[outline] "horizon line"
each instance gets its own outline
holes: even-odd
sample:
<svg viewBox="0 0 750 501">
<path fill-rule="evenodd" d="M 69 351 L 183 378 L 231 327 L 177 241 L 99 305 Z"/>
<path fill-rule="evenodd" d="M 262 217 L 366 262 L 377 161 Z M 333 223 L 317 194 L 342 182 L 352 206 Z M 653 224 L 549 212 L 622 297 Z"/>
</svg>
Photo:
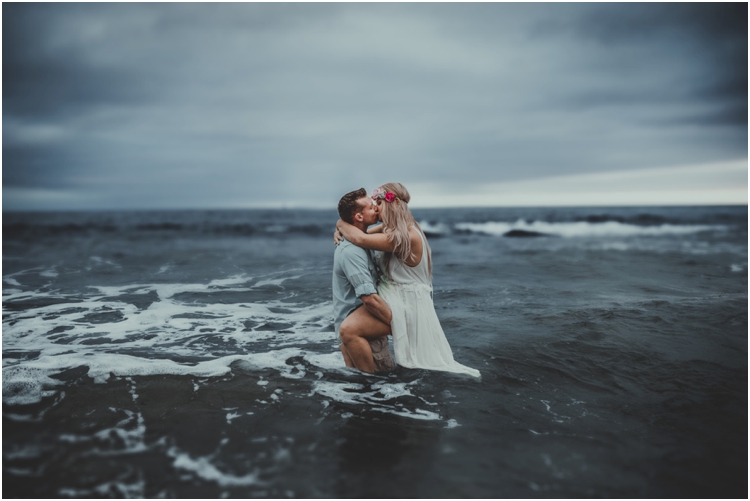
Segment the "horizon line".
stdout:
<svg viewBox="0 0 750 501">
<path fill-rule="evenodd" d="M 276 205 L 245 207 L 204 207 L 160 208 L 156 207 L 146 208 L 79 208 L 75 209 L 65 208 L 52 209 L 48 208 L 32 209 L 9 209 L 3 208 L 2 214 L 21 213 L 51 213 L 74 212 L 176 212 L 199 211 L 253 211 L 272 210 L 283 211 L 292 210 L 335 211 L 337 206 L 325 207 L 311 207 L 303 205 L 288 204 L 283 206 Z M 612 204 L 608 205 L 592 204 L 568 205 L 564 204 L 552 205 L 471 205 L 417 206 L 412 210 L 459 209 L 535 209 L 556 208 L 579 209 L 630 208 L 646 208 L 711 207 L 747 207 L 749 203 L 729 203 L 666 204 Z"/>
</svg>

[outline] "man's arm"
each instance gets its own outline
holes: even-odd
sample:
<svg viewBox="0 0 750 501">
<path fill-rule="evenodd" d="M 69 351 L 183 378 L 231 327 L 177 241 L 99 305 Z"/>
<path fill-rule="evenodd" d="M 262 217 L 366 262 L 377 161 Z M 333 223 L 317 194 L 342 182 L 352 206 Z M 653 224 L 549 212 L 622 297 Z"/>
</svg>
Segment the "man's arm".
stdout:
<svg viewBox="0 0 750 501">
<path fill-rule="evenodd" d="M 362 300 L 364 306 L 373 316 L 390 326 L 392 318 L 392 312 L 388 304 L 377 294 L 370 294 L 368 295 L 363 295 L 359 298 Z"/>
</svg>

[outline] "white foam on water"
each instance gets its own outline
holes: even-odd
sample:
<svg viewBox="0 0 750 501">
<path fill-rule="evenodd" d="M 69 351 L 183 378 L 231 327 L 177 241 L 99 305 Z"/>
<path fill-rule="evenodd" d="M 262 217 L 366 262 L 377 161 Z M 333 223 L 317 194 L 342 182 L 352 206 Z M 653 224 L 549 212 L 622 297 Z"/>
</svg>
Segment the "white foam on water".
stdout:
<svg viewBox="0 0 750 501">
<path fill-rule="evenodd" d="M 128 377 L 124 379 L 126 379 L 130 384 L 130 387 L 129 392 L 134 402 L 137 402 L 138 398 L 138 395 L 136 391 L 136 386 L 132 378 Z"/>
<path fill-rule="evenodd" d="M 286 277 L 275 279 L 269 279 L 260 281 L 255 284 L 256 287 L 268 285 L 280 285 L 284 282 L 288 280 L 300 279 L 303 275 L 297 275 L 299 276 Z"/>
<path fill-rule="evenodd" d="M 54 291 L 24 293 L 33 299 L 70 299 L 66 302 L 8 312 L 4 321 L 3 348 L 31 353 L 31 357 L 3 358 L 3 400 L 6 405 L 34 404 L 55 393 L 63 383 L 49 376 L 80 367 L 88 368 L 86 374 L 98 384 L 106 383 L 112 376 L 127 378 L 158 375 L 191 376 L 202 380 L 193 382 L 193 390 L 197 391 L 206 378 L 225 377 L 234 368 L 247 371 L 274 370 L 276 378 L 301 379 L 316 375 L 311 394 L 319 394 L 328 401 L 360 406 L 415 419 L 440 419 L 439 414 L 419 407 L 436 405 L 412 394 L 407 384 L 378 380 L 366 388 L 352 383 L 327 381 L 325 375 L 331 373 L 358 376 L 357 372 L 346 368 L 333 333 L 328 331 L 332 320 L 330 300 L 307 306 L 278 300 L 241 303 L 193 303 L 193 294 L 230 291 L 247 292 L 269 281 L 247 285 L 252 279 L 244 274 L 204 284 L 132 284 L 125 286 L 91 286 L 91 293 L 66 296 Z M 136 295 L 151 295 L 160 298 L 143 309 L 125 301 Z M 259 403 L 270 405 L 286 397 L 282 392 L 274 392 Z M 135 382 L 129 378 L 129 391 L 134 402 L 138 400 Z M 237 411 L 227 413 L 227 423 L 239 416 Z M 267 386 L 269 377 L 259 377 L 257 385 Z M 275 281 L 292 278 L 288 276 L 268 279 Z M 127 295 L 122 302 L 116 298 Z"/>
<path fill-rule="evenodd" d="M 235 285 L 245 283 L 253 278 L 249 277 L 244 274 L 240 274 L 229 277 L 225 279 L 216 279 L 211 281 L 208 285 L 208 287 L 225 287 L 231 285 Z"/>
<path fill-rule="evenodd" d="M 254 284 L 254 287 L 261 287 L 267 285 L 280 285 L 287 280 L 293 280 L 301 278 L 305 274 L 293 275 L 288 275 L 291 273 L 304 272 L 304 269 L 300 268 L 286 270 L 269 273 L 258 277 L 260 280 Z M 272 277 L 278 277 L 276 278 L 270 278 Z"/>
<path fill-rule="evenodd" d="M 389 413 L 403 417 L 421 420 L 440 420 L 441 416 L 437 413 L 421 409 L 416 409 L 413 411 L 403 411 L 391 409 L 379 408 L 374 408 L 374 410 L 380 410 L 378 411 Z"/>
<path fill-rule="evenodd" d="M 730 268 L 732 272 L 739 273 L 737 272 L 741 272 L 746 269 L 746 264 L 742 263 L 740 264 L 732 264 Z"/>
<path fill-rule="evenodd" d="M 666 224 L 650 226 L 642 226 L 612 221 L 599 223 L 581 222 L 567 222 L 551 223 L 543 221 L 534 221 L 529 223 L 522 219 L 513 223 L 505 222 L 459 223 L 454 226 L 458 229 L 497 236 L 501 236 L 512 230 L 520 230 L 564 237 L 613 237 L 683 235 L 709 231 L 725 231 L 728 227 L 720 225 L 680 225 Z"/>
<path fill-rule="evenodd" d="M 59 495 L 73 498 L 92 497 L 109 497 L 115 494 L 119 497 L 132 498 L 139 498 L 141 499 L 145 497 L 145 480 L 141 479 L 133 482 L 115 481 L 103 483 L 91 489 L 62 488 L 58 491 Z"/>
<path fill-rule="evenodd" d="M 54 388 L 62 383 L 59 381 L 48 377 L 49 372 L 42 368 L 38 368 L 26 366 L 15 366 L 13 367 L 3 368 L 3 378 L 2 382 L 3 396 L 3 402 L 7 405 L 26 405 L 40 402 L 42 398 L 46 396 L 45 391 Z"/>
<path fill-rule="evenodd" d="M 423 231 L 423 232 L 427 233 L 440 234 L 450 234 L 450 229 L 445 223 L 440 223 L 433 225 L 426 221 L 420 221 L 419 225 Z"/>
<path fill-rule="evenodd" d="M 257 471 L 240 476 L 222 472 L 215 466 L 211 462 L 209 457 L 200 457 L 194 458 L 173 446 L 166 452 L 170 457 L 174 458 L 173 467 L 190 472 L 203 479 L 214 482 L 223 487 L 251 486 L 252 485 L 264 485 L 259 479 L 259 475 Z"/>
<path fill-rule="evenodd" d="M 670 240 L 664 239 L 653 239 L 648 236 L 638 237 L 626 241 L 618 240 L 589 240 L 588 248 L 592 250 L 613 251 L 629 252 L 633 251 L 666 253 L 671 252 L 677 252 L 685 254 L 700 255 L 720 254 L 725 253 L 747 257 L 746 247 L 728 242 L 707 242 L 703 241 L 674 239 Z M 556 244 L 550 242 L 547 247 L 551 252 L 555 250 Z"/>
<path fill-rule="evenodd" d="M 317 394 L 336 402 L 355 405 L 364 405 L 369 409 L 414 419 L 429 420 L 440 420 L 441 418 L 438 413 L 417 408 L 413 409 L 406 408 L 401 404 L 394 405 L 391 401 L 398 398 L 403 398 L 413 402 L 416 398 L 407 387 L 413 383 L 373 383 L 368 392 L 362 384 L 320 380 L 314 382 L 310 396 Z M 325 405 L 324 409 L 329 406 Z"/>
<path fill-rule="evenodd" d="M 332 370 L 349 371 L 350 369 L 346 367 L 341 353 L 338 349 L 334 352 L 328 353 L 309 353 L 305 355 L 305 360 L 318 367 L 327 370 Z"/>
<path fill-rule="evenodd" d="M 117 413 L 124 413 L 125 417 L 118 422 L 114 426 L 101 429 L 90 435 L 80 435 L 69 433 L 59 435 L 58 440 L 68 443 L 86 443 L 93 444 L 93 448 L 89 449 L 87 454 L 106 457 L 140 453 L 150 450 L 155 445 L 160 445 L 161 441 L 151 446 L 147 445 L 145 440 L 146 434 L 146 428 L 144 418 L 140 412 L 135 412 L 125 409 L 120 410 L 110 407 L 110 411 Z"/>
<path fill-rule="evenodd" d="M 309 355 L 297 348 L 303 345 L 330 341 L 331 334 L 323 332 L 331 323 L 331 301 L 309 306 L 300 306 L 279 300 L 230 304 L 218 303 L 206 304 L 186 302 L 176 295 L 183 293 L 207 293 L 215 290 L 245 292 L 257 287 L 231 287 L 249 282 L 246 275 L 238 275 L 206 284 L 133 284 L 126 286 L 91 286 L 92 294 L 66 296 L 53 291 L 38 291 L 4 296 L 4 302 L 22 299 L 70 299 L 66 302 L 7 312 L 3 328 L 3 349 L 40 353 L 34 360 L 7 358 L 3 360 L 3 394 L 5 404 L 28 404 L 40 401 L 43 392 L 59 384 L 47 376 L 75 367 L 88 366 L 90 375 L 98 382 L 105 382 L 111 373 L 121 376 L 163 374 L 188 374 L 200 377 L 210 377 L 227 374 L 230 363 L 241 361 L 254 368 L 275 368 L 287 377 L 300 379 L 305 376 L 304 365 L 289 367 L 285 362 L 289 357 Z M 155 292 L 159 299 L 143 310 L 115 298 L 124 294 L 150 294 Z M 312 363 L 324 367 L 332 365 L 331 357 L 313 357 Z M 275 324 L 284 326 L 283 332 L 256 328 Z M 258 352 L 257 343 L 265 343 L 276 350 Z M 193 365 L 174 362 L 186 358 L 201 360 Z M 228 356 L 214 356 L 217 349 Z M 133 351 L 144 352 L 147 356 L 136 356 Z M 245 328 L 248 320 L 255 329 Z"/>
<path fill-rule="evenodd" d="M 13 277 L 24 275 L 33 272 L 37 272 L 43 269 L 41 266 L 32 268 L 21 270 L 14 273 L 8 274 L 3 277 L 3 280 L 13 285 L 21 286 L 23 284 L 18 283 Z"/>
<path fill-rule="evenodd" d="M 149 449 L 145 442 L 145 437 L 146 429 L 144 419 L 140 412 L 136 413 L 129 410 L 124 410 L 127 417 L 116 424 L 114 427 L 101 430 L 94 434 L 94 437 L 105 442 L 111 442 L 114 436 L 118 437 L 124 445 L 124 448 L 117 448 L 116 450 L 98 451 L 96 452 L 101 455 L 107 455 L 127 453 L 137 453 L 145 451 Z"/>
<path fill-rule="evenodd" d="M 21 468 L 5 467 L 3 470 L 15 476 L 20 476 L 37 477 L 41 476 L 43 470 L 43 466 L 41 466 L 35 470 L 28 468 Z"/>
<path fill-rule="evenodd" d="M 71 443 L 90 442 L 93 438 L 90 436 L 82 436 L 70 434 L 62 434 L 57 437 L 61 441 Z"/>
<path fill-rule="evenodd" d="M 5 282 L 9 284 L 10 285 L 17 286 L 21 286 L 21 285 L 16 279 L 8 277 L 4 277 L 3 280 Z"/>
<path fill-rule="evenodd" d="M 56 272 L 54 267 L 43 271 L 39 273 L 39 275 L 44 277 L 53 278 L 57 277 L 59 274 Z"/>
<path fill-rule="evenodd" d="M 353 392 L 358 390 L 362 390 L 364 386 L 357 383 L 338 383 L 330 381 L 318 381 L 313 384 L 313 388 L 310 395 L 318 394 L 322 396 L 342 403 L 357 404 L 362 403 L 362 396 Z"/>
<path fill-rule="evenodd" d="M 449 419 L 446 424 L 445 428 L 454 428 L 460 426 L 462 426 L 454 419 Z"/>
<path fill-rule="evenodd" d="M 562 415 L 555 412 L 551 409 L 550 401 L 546 400 L 540 400 L 545 406 L 547 411 L 554 417 L 553 420 L 559 423 L 563 423 L 571 419 L 569 416 Z"/>
<path fill-rule="evenodd" d="M 226 375 L 231 371 L 230 365 L 238 361 L 247 367 L 257 369 L 277 369 L 282 377 L 297 379 L 300 375 L 292 373 L 293 368 L 284 363 L 289 358 L 302 355 L 299 349 L 288 348 L 276 351 L 227 356 L 200 362 L 191 365 L 179 363 L 168 359 L 151 359 L 122 354 L 81 352 L 77 353 L 67 353 L 62 356 L 44 356 L 26 362 L 21 366 L 3 367 L 3 400 L 6 405 L 22 405 L 40 402 L 45 395 L 44 391 L 62 383 L 48 376 L 71 368 L 88 366 L 88 376 L 93 378 L 96 383 L 105 383 L 111 375 L 120 376 L 181 375 L 189 375 L 199 377 L 214 377 Z M 132 391 L 133 398 L 137 400 L 137 394 Z"/>
</svg>

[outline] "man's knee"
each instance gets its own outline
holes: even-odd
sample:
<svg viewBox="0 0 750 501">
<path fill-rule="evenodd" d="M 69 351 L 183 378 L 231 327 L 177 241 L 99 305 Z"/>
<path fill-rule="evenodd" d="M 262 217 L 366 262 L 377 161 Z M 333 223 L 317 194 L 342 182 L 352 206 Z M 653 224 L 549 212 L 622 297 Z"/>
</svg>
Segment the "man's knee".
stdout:
<svg viewBox="0 0 750 501">
<path fill-rule="evenodd" d="M 340 335 L 342 339 L 351 339 L 359 337 L 363 337 L 364 332 L 362 323 L 360 318 L 354 317 L 350 315 L 341 325 L 339 331 Z"/>
<path fill-rule="evenodd" d="M 344 343 L 346 343 L 357 337 L 356 333 L 356 329 L 354 329 L 351 323 L 345 322 L 340 326 L 339 333 L 341 338 Z"/>
</svg>

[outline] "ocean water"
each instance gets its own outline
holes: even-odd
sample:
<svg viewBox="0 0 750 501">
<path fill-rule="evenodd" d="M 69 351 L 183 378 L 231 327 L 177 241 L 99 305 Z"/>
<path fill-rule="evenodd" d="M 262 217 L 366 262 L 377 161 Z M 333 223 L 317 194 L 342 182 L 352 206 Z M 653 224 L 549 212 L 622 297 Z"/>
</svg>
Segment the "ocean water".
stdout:
<svg viewBox="0 0 750 501">
<path fill-rule="evenodd" d="M 482 371 L 482 378 L 400 368 L 387 375 L 371 376 L 344 368 L 332 324 L 331 281 L 335 211 L 203 211 L 199 212 L 3 213 L 3 496 L 15 497 L 747 497 L 747 384 L 748 230 L 747 207 L 477 209 L 415 210 L 433 249 L 435 307 L 457 360 Z"/>
</svg>

